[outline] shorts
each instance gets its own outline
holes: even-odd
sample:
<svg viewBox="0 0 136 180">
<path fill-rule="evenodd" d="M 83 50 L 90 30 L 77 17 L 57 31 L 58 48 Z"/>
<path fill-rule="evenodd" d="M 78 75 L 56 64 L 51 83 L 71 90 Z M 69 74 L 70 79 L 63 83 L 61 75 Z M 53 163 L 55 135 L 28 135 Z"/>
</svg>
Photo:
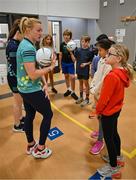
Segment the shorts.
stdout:
<svg viewBox="0 0 136 180">
<path fill-rule="evenodd" d="M 17 86 L 17 78 L 15 76 L 11 77 L 12 76 L 7 76 L 7 78 L 8 84 L 10 88 L 13 93 L 19 93 Z"/>
<path fill-rule="evenodd" d="M 77 74 L 77 79 L 82 80 L 88 80 L 89 79 L 89 75 L 83 75 Z"/>
<path fill-rule="evenodd" d="M 62 73 L 67 74 L 75 74 L 75 70 L 74 63 L 68 63 L 70 64 L 64 63 L 62 63 Z"/>
</svg>

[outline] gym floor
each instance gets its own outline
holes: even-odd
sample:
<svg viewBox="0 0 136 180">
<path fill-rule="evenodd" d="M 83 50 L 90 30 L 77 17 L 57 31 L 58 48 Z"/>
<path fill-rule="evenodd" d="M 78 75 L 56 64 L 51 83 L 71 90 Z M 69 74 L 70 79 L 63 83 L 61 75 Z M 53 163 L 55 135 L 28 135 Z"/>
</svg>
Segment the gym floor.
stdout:
<svg viewBox="0 0 136 180">
<path fill-rule="evenodd" d="M 56 84 L 55 87 L 58 91 L 58 94 L 54 94 L 49 91 L 52 105 L 52 109 L 54 113 L 52 121 L 52 128 L 57 127 L 64 134 L 53 140 L 47 139 L 47 144 L 53 151 L 53 155 L 49 158 L 44 160 L 39 159 L 35 159 L 30 155 L 26 155 L 26 138 L 24 133 L 15 133 L 12 131 L 13 121 L 12 104 L 13 106 L 13 98 L 7 84 L 0 86 L 0 142 L 1 146 L 0 151 L 0 157 L 1 161 L 0 166 L 0 179 L 72 179 L 87 179 L 95 173 L 97 168 L 101 167 L 104 163 L 100 156 L 106 152 L 106 148 L 102 151 L 100 155 L 92 155 L 89 153 L 89 149 L 95 141 L 89 137 L 92 130 L 97 130 L 98 123 L 96 119 L 89 120 L 88 115 L 91 109 L 91 104 L 82 108 L 78 105 L 75 104 L 74 100 L 70 97 L 63 98 L 63 94 L 66 89 L 64 81 L 59 81 L 65 78 L 60 74 L 56 74 L 55 77 Z M 119 119 L 119 130 L 122 141 L 122 152 L 125 158 L 125 166 L 122 170 L 122 179 L 136 179 L 136 134 L 135 111 L 136 104 L 135 97 L 136 84 L 135 82 L 131 84 L 130 88 L 126 89 L 124 105 L 121 115 Z M 35 139 L 38 139 L 39 135 L 39 127 L 41 120 L 41 116 L 37 112 L 34 122 L 34 129 Z M 78 82 L 76 79 L 76 91 L 78 95 Z M 89 99 L 93 99 L 91 95 Z"/>
</svg>

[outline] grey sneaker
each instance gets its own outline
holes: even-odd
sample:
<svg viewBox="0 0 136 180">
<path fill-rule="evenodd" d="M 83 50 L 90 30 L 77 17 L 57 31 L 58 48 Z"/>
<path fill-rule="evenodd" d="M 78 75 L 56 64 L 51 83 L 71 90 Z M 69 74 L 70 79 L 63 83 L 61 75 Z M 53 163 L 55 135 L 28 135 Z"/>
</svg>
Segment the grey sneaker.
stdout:
<svg viewBox="0 0 136 180">
<path fill-rule="evenodd" d="M 76 104 L 81 104 L 79 103 L 83 102 L 83 98 L 79 97 L 81 98 L 78 98 L 77 102 L 76 100 Z"/>
<path fill-rule="evenodd" d="M 98 172 L 101 176 L 106 177 L 119 178 L 117 179 L 121 178 L 121 176 L 120 167 L 116 166 L 117 167 L 111 167 L 110 164 L 106 164 L 106 165 L 99 169 L 97 169 Z"/>
<path fill-rule="evenodd" d="M 124 167 L 125 163 L 124 161 L 124 157 L 121 155 L 122 156 L 117 156 L 117 165 L 121 167 Z M 107 155 L 103 155 L 102 158 L 105 162 L 109 163 L 109 156 Z"/>
<path fill-rule="evenodd" d="M 89 104 L 90 104 L 88 99 L 85 99 L 81 104 L 80 106 L 83 107 Z"/>
</svg>

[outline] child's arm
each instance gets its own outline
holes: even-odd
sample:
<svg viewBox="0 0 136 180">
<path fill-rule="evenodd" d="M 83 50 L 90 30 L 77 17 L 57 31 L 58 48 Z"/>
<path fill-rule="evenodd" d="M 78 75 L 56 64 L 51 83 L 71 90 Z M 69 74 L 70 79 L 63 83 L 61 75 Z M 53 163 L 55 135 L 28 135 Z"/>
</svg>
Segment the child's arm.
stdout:
<svg viewBox="0 0 136 180">
<path fill-rule="evenodd" d="M 56 60 L 57 56 L 54 50 L 52 52 L 52 56 L 51 60 L 52 64 L 56 65 L 54 64 L 56 64 Z"/>
<path fill-rule="evenodd" d="M 62 56 L 62 52 L 60 52 L 59 55 L 59 67 L 61 71 L 61 66 Z"/>
<path fill-rule="evenodd" d="M 67 49 L 70 54 L 72 61 L 75 62 L 76 60 L 76 59 L 72 51 L 68 48 Z"/>
<path fill-rule="evenodd" d="M 71 58 L 74 63 L 76 60 L 76 59 L 72 51 L 70 51 Z"/>
<path fill-rule="evenodd" d="M 59 59 L 59 65 L 60 71 L 62 68 L 61 66 L 62 62 L 63 50 L 63 44 L 62 42 L 60 46 Z"/>
<path fill-rule="evenodd" d="M 109 102 L 111 97 L 113 94 L 114 92 L 115 94 L 116 83 L 116 79 L 112 76 L 108 74 L 105 78 L 103 84 L 102 89 L 100 95 L 100 97 L 97 104 L 96 109 L 97 114 L 102 114 L 102 113 L 107 106 Z"/>
<path fill-rule="evenodd" d="M 82 68 L 84 68 L 86 66 L 91 64 L 91 62 L 86 62 L 88 63 L 83 63 L 79 66 Z"/>
</svg>

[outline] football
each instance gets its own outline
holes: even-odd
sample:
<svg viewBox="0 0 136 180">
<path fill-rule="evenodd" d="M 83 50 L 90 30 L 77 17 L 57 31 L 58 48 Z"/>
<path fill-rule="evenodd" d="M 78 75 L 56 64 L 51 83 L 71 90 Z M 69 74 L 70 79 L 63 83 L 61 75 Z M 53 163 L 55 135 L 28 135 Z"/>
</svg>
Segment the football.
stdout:
<svg viewBox="0 0 136 180">
<path fill-rule="evenodd" d="M 67 43 L 67 48 L 71 50 L 72 51 L 74 51 L 75 50 L 77 46 L 75 42 L 72 40 Z"/>
<path fill-rule="evenodd" d="M 51 65 L 51 61 L 52 53 L 50 49 L 48 48 L 40 48 L 36 53 L 36 60 L 38 64 L 44 67 L 47 67 Z"/>
</svg>

